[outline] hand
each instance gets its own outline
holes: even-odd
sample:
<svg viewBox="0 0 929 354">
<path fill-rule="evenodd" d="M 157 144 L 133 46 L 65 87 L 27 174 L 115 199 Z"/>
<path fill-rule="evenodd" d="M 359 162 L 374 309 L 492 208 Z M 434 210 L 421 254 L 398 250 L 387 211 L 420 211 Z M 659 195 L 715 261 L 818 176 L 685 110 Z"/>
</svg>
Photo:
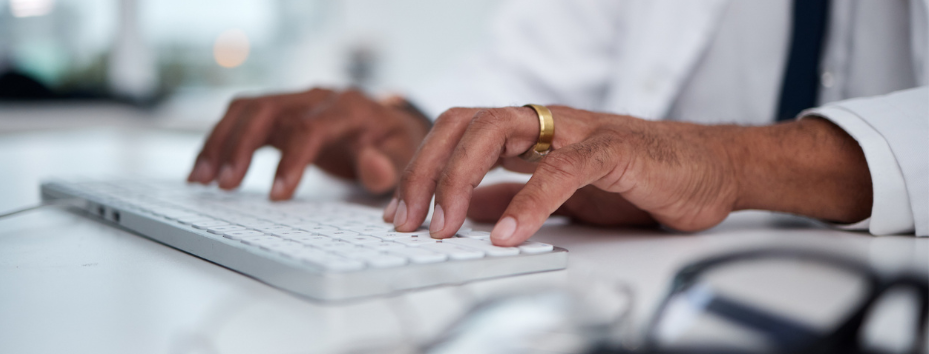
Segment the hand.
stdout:
<svg viewBox="0 0 929 354">
<path fill-rule="evenodd" d="M 702 230 L 720 223 L 732 210 L 755 209 L 786 212 L 843 223 L 856 223 L 870 215 L 873 194 L 869 168 L 861 148 L 854 139 L 837 126 L 823 119 L 811 118 L 764 127 L 712 126 L 666 121 L 648 121 L 626 116 L 591 112 L 552 105 L 555 125 L 553 151 L 534 167 L 516 157 L 534 145 L 539 135 L 538 119 L 532 108 L 452 109 L 442 114 L 404 172 L 394 199 L 385 211 L 385 221 L 393 221 L 399 231 L 413 231 L 425 218 L 431 194 L 435 193 L 436 205 L 429 231 L 436 238 L 450 237 L 463 223 L 466 212 L 480 219 L 500 218 L 490 235 L 495 245 L 514 246 L 529 238 L 553 212 L 563 212 L 603 224 L 633 224 L 649 222 L 640 212 L 667 226 L 684 231 Z M 487 190 L 494 197 L 474 190 L 486 172 L 499 163 L 509 169 L 535 172 L 525 186 L 494 186 Z M 483 204 L 468 208 L 472 199 Z M 609 213 L 618 214 L 613 218 L 598 216 Z M 587 203 L 587 211 L 577 203 Z"/>
<path fill-rule="evenodd" d="M 401 170 L 407 163 L 429 128 L 426 119 L 396 105 L 379 103 L 354 90 L 339 92 L 320 88 L 299 93 L 235 99 L 230 105 L 222 120 L 216 125 L 205 143 L 187 180 L 207 184 L 217 179 L 220 188 L 231 189 L 241 184 L 255 150 L 265 145 L 274 146 L 282 152 L 270 196 L 273 200 L 289 199 L 297 186 L 307 165 L 313 163 L 329 173 L 348 179 L 359 179 L 363 187 L 374 193 L 385 193 L 396 185 Z"/>
<path fill-rule="evenodd" d="M 535 166 L 535 172 L 527 184 L 512 197 L 492 232 L 493 244 L 508 246 L 519 244 L 535 233 L 545 220 L 581 189 L 581 196 L 591 194 L 590 186 L 613 194 L 617 204 L 626 201 L 639 210 L 643 211 L 660 223 L 681 230 L 698 230 L 710 227 L 722 221 L 735 206 L 738 189 L 736 170 L 723 144 L 726 134 L 715 134 L 710 127 L 676 122 L 653 122 L 626 116 L 590 112 L 559 106 L 551 106 L 555 124 L 553 151 Z M 509 107 L 496 109 L 451 109 L 440 117 L 402 176 L 396 195 L 398 201 L 385 209 L 385 220 L 394 222 L 398 231 L 414 230 L 425 218 L 431 196 L 435 192 L 436 204 L 430 228 L 433 238 L 451 237 L 464 221 L 474 190 L 488 170 L 499 164 L 512 169 L 526 169 L 526 162 L 516 157 L 536 144 L 539 132 L 538 117 L 533 109 Z M 621 213 L 622 209 L 597 211 Z"/>
</svg>

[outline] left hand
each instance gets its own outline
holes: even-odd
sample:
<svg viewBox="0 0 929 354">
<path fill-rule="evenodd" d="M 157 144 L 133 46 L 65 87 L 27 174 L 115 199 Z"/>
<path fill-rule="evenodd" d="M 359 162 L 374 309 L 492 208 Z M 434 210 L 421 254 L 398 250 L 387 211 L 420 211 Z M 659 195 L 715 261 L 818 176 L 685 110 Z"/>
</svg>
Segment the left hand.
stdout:
<svg viewBox="0 0 929 354">
<path fill-rule="evenodd" d="M 704 126 L 679 122 L 649 121 L 627 116 L 591 112 L 562 106 L 549 106 L 554 117 L 555 133 L 551 152 L 535 166 L 532 178 L 512 197 L 491 233 L 494 244 L 502 246 L 518 245 L 535 233 L 547 218 L 580 190 L 585 194 L 599 195 L 600 204 L 614 195 L 618 205 L 626 201 L 636 207 L 617 210 L 596 210 L 601 213 L 640 209 L 660 223 L 679 230 L 690 231 L 712 227 L 722 221 L 734 208 L 739 190 L 736 166 L 725 145 L 730 131 L 740 128 L 729 126 Z M 412 231 L 425 220 L 433 192 L 437 201 L 429 231 L 436 238 L 450 238 L 464 223 L 475 188 L 490 169 L 499 164 L 511 169 L 525 170 L 528 164 L 517 157 L 536 144 L 539 133 L 539 122 L 535 111 L 527 106 L 488 109 L 454 108 L 441 115 L 402 175 L 395 201 L 385 210 L 385 220 L 393 221 L 398 231 Z M 602 194 L 588 186 L 601 190 Z"/>
</svg>

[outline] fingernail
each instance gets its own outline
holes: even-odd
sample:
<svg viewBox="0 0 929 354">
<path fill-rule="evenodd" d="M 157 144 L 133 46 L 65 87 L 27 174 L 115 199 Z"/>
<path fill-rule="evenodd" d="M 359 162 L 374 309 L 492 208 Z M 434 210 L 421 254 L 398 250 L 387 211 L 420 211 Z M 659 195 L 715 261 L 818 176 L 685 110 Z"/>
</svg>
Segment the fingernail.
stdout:
<svg viewBox="0 0 929 354">
<path fill-rule="evenodd" d="M 504 242 L 512 238 L 517 226 L 517 222 L 513 217 L 507 216 L 500 220 L 491 231 L 491 239 L 495 241 Z"/>
<path fill-rule="evenodd" d="M 393 218 L 397 208 L 398 204 L 398 200 L 395 196 L 386 207 L 384 211 L 383 218 L 385 221 L 389 221 Z"/>
<path fill-rule="evenodd" d="M 279 178 L 274 180 L 274 182 L 272 186 L 271 193 L 270 191 L 271 196 L 281 196 L 285 191 L 285 185 L 283 180 Z"/>
<path fill-rule="evenodd" d="M 190 180 L 196 182 L 207 182 L 208 175 L 211 168 L 211 166 L 209 162 L 205 160 L 201 160 L 196 163 L 192 172 L 190 176 Z"/>
<path fill-rule="evenodd" d="M 408 213 L 407 207 L 404 201 L 400 201 L 397 207 L 397 211 L 394 219 L 394 223 L 395 227 L 399 227 L 405 223 L 407 218 L 407 211 Z"/>
<path fill-rule="evenodd" d="M 233 183 L 234 175 L 234 171 L 230 165 L 224 165 L 221 170 L 219 177 L 219 183 L 225 185 L 229 185 Z"/>
<path fill-rule="evenodd" d="M 436 204 L 434 210 L 429 229 L 431 235 L 435 236 L 434 235 L 439 232 L 444 228 L 444 213 L 443 209 L 440 205 Z"/>
</svg>

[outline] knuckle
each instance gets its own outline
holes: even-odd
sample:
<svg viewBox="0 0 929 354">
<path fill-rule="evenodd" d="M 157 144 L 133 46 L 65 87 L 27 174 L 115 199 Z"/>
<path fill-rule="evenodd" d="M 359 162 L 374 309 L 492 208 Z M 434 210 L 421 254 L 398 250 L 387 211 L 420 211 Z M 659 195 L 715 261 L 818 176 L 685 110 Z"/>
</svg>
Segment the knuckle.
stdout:
<svg viewBox="0 0 929 354">
<path fill-rule="evenodd" d="M 401 184 L 405 186 L 410 186 L 421 185 L 428 182 L 431 182 L 429 178 L 426 175 L 415 168 L 407 168 L 403 173 L 401 177 Z"/>
<path fill-rule="evenodd" d="M 341 97 L 344 97 L 348 99 L 357 99 L 366 98 L 367 96 L 361 91 L 355 88 L 350 88 L 348 89 L 347 89 L 341 93 Z"/>
<path fill-rule="evenodd" d="M 462 187 L 468 184 L 466 178 L 460 174 L 445 170 L 441 174 L 437 182 L 437 188 L 444 190 L 454 190 Z"/>
<path fill-rule="evenodd" d="M 333 92 L 332 91 L 332 90 L 327 89 L 318 87 L 315 87 L 305 92 L 310 95 L 327 95 Z"/>
<path fill-rule="evenodd" d="M 453 107 L 443 112 L 436 120 L 435 125 L 437 126 L 450 124 L 453 122 L 461 120 L 470 118 L 472 116 L 474 109 L 470 108 L 458 107 Z"/>
<path fill-rule="evenodd" d="M 564 153 L 553 152 L 544 158 L 539 164 L 538 168 L 541 172 L 561 178 L 573 178 L 581 168 L 581 161 Z"/>
<path fill-rule="evenodd" d="M 479 122 L 493 122 L 495 123 L 500 121 L 501 119 L 498 109 L 479 109 L 473 116 L 472 121 Z"/>
<path fill-rule="evenodd" d="M 504 119 L 501 115 L 499 110 L 493 109 L 482 109 L 474 114 L 470 124 L 473 129 L 494 131 L 497 130 L 501 130 L 504 124 Z"/>
<path fill-rule="evenodd" d="M 230 108 L 237 108 L 245 105 L 252 100 L 252 98 L 242 97 L 236 97 L 229 104 Z"/>
</svg>

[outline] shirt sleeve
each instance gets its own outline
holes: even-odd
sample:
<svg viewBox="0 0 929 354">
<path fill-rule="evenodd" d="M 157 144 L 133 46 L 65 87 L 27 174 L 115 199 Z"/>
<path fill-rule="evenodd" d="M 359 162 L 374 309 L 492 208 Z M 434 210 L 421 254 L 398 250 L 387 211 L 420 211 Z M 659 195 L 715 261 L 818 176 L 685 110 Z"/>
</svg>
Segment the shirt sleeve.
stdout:
<svg viewBox="0 0 929 354">
<path fill-rule="evenodd" d="M 850 226 L 865 228 L 875 235 L 913 233 L 919 236 L 929 236 L 929 151 L 929 86 L 895 92 L 887 95 L 840 101 L 802 112 L 800 116 L 818 116 L 829 120 L 843 129 L 859 143 L 865 155 L 871 176 L 873 189 L 873 205 L 870 219 Z"/>
<path fill-rule="evenodd" d="M 593 109 L 602 105 L 615 60 L 613 54 L 616 43 L 618 17 L 620 2 L 604 1 L 581 1 L 524 0 L 510 2 L 502 6 L 491 26 L 492 36 L 489 46 L 464 59 L 455 69 L 423 86 L 413 88 L 404 94 L 434 120 L 441 112 L 455 106 L 481 107 L 523 105 L 528 103 L 549 104 L 563 104 L 582 109 Z"/>
</svg>

